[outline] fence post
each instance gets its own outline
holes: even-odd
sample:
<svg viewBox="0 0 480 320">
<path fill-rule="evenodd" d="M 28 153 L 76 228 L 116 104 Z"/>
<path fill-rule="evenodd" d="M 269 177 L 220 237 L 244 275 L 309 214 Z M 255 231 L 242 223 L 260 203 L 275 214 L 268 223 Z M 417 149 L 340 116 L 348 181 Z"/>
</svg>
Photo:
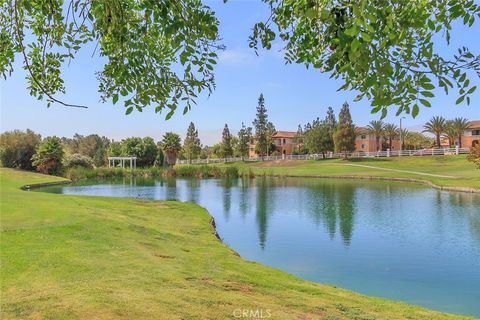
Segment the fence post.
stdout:
<svg viewBox="0 0 480 320">
<path fill-rule="evenodd" d="M 387 157 L 390 157 L 390 150 L 388 147 L 387 152 Z"/>
<path fill-rule="evenodd" d="M 459 147 L 457 144 L 455 148 L 457 150 L 455 151 L 457 156 L 459 153 Z"/>
</svg>

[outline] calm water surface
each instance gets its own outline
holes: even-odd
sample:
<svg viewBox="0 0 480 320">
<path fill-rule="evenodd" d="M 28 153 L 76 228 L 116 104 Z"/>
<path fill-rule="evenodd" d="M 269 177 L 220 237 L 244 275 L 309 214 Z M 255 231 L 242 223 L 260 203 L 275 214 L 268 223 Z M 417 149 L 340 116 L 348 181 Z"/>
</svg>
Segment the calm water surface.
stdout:
<svg viewBox="0 0 480 320">
<path fill-rule="evenodd" d="M 289 178 L 285 179 L 264 178 L 248 179 L 182 179 L 170 180 L 137 178 L 91 181 L 79 184 L 41 189 L 57 193 L 193 201 L 205 207 L 215 218 L 218 231 L 223 240 L 243 257 L 275 267 L 306 279 L 349 289 L 365 294 L 403 301 L 442 311 L 480 316 L 480 195 L 443 192 L 410 184 L 378 182 Z"/>
</svg>

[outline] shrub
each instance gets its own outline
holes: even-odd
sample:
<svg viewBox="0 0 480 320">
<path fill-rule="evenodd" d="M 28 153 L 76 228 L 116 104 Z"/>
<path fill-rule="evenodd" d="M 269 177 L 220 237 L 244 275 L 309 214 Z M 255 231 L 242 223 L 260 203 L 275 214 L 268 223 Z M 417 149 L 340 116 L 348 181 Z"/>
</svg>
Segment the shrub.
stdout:
<svg viewBox="0 0 480 320">
<path fill-rule="evenodd" d="M 35 154 L 37 146 L 40 144 L 41 136 L 28 129 L 25 132 L 18 130 L 3 133 L 0 136 L 0 161 L 2 166 L 27 170 L 33 169 L 31 158 Z"/>
<path fill-rule="evenodd" d="M 93 159 L 88 156 L 80 154 L 71 154 L 73 155 L 68 156 L 64 164 L 66 168 L 82 167 L 85 168 L 93 168 L 94 164 Z"/>
<path fill-rule="evenodd" d="M 64 153 L 62 145 L 60 138 L 54 136 L 46 138 L 38 147 L 35 153 L 32 158 L 32 164 L 37 167 L 37 171 L 44 173 L 53 174 L 58 174 L 62 167 L 62 161 Z"/>
<path fill-rule="evenodd" d="M 471 148 L 470 151 L 469 155 L 467 156 L 467 160 L 473 163 L 477 168 L 478 169 L 480 169 L 480 144 L 477 144 Z"/>
</svg>

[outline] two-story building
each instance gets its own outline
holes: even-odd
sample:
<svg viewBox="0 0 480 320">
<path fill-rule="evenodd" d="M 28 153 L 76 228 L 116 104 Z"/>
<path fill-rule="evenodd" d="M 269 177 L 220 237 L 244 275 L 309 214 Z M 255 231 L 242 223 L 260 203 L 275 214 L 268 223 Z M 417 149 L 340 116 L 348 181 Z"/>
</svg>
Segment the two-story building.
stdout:
<svg viewBox="0 0 480 320">
<path fill-rule="evenodd" d="M 298 146 L 298 143 L 296 142 L 297 132 L 291 131 L 277 131 L 273 136 L 276 150 L 272 150 L 284 155 L 292 155 L 294 151 Z M 256 157 L 257 155 L 255 151 L 255 141 L 253 140 L 250 144 L 249 153 L 249 157 Z"/>
<path fill-rule="evenodd" d="M 390 147 L 387 145 L 389 144 L 388 140 L 382 137 L 379 141 L 380 145 L 380 148 L 377 147 L 377 143 L 375 135 L 371 134 L 368 128 L 364 127 L 356 127 L 357 135 L 355 142 L 356 146 L 355 151 L 358 152 L 375 152 L 379 150 L 385 150 Z M 400 150 L 401 142 L 398 137 L 392 140 L 392 145 L 391 150 Z"/>
<path fill-rule="evenodd" d="M 357 136 L 355 142 L 356 146 L 354 151 L 361 152 L 373 152 L 377 151 L 377 146 L 376 142 L 375 137 L 374 135 L 370 134 L 368 128 L 364 127 L 358 127 L 356 128 Z"/>
<path fill-rule="evenodd" d="M 472 147 L 480 143 L 480 120 L 473 120 L 475 121 L 470 121 L 469 126 L 469 127 L 463 134 L 461 138 L 461 146 L 465 148 Z"/>
</svg>

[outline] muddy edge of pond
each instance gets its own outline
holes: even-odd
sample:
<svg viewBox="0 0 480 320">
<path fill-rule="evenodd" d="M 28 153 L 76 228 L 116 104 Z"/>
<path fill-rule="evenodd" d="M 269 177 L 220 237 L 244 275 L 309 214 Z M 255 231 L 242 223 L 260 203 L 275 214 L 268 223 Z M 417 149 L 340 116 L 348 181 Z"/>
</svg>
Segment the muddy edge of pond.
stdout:
<svg viewBox="0 0 480 320">
<path fill-rule="evenodd" d="M 64 181 L 62 181 L 43 183 L 33 184 L 29 185 L 25 185 L 20 187 L 21 190 L 28 191 L 32 189 L 36 189 L 45 187 L 49 187 L 53 186 L 70 184 L 74 181 L 68 180 Z"/>
</svg>

